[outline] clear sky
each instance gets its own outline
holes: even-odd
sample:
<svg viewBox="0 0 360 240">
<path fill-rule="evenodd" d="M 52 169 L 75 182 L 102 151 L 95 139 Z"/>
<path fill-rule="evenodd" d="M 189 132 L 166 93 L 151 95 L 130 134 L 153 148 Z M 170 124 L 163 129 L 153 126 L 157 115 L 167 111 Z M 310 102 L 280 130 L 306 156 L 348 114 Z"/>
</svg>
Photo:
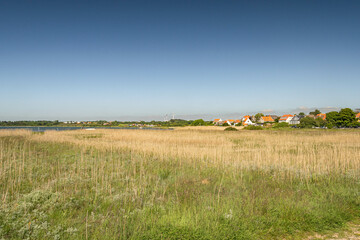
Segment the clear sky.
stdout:
<svg viewBox="0 0 360 240">
<path fill-rule="evenodd" d="M 175 117 L 190 118 L 224 116 L 239 117 L 243 114 L 257 112 L 272 113 L 295 112 L 315 108 L 360 107 L 360 1 L 213 1 L 209 0 L 147 1 L 78 1 L 70 0 L 16 1 L 0 0 L 0 120 L 46 119 L 53 120 L 91 120 L 160 119 L 166 114 L 175 113 Z"/>
</svg>

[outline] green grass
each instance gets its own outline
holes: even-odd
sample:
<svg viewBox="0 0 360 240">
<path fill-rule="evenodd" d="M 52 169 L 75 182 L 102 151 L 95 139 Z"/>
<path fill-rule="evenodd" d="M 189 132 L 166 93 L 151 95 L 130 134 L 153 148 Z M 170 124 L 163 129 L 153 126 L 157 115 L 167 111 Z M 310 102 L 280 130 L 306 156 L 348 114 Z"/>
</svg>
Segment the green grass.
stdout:
<svg viewBox="0 0 360 240">
<path fill-rule="evenodd" d="M 234 168 L 223 168 L 205 167 L 198 163 L 187 163 L 178 158 L 161 161 L 155 158 L 145 158 L 133 152 L 128 151 L 112 152 L 80 147 L 69 144 L 28 142 L 24 138 L 14 137 L 0 138 L 2 153 L 0 160 L 3 175 L 0 182 L 0 200 L 3 200 L 0 210 L 0 239 L 241 239 L 300 239 L 308 232 L 321 232 L 342 228 L 346 222 L 360 218 L 360 183 L 350 177 L 338 175 L 313 177 L 306 180 L 292 177 L 288 179 L 275 170 L 265 172 L 259 169 L 245 170 Z M 24 171 L 19 176 L 17 167 L 24 163 Z M 12 161 L 13 167 L 5 167 Z"/>
</svg>

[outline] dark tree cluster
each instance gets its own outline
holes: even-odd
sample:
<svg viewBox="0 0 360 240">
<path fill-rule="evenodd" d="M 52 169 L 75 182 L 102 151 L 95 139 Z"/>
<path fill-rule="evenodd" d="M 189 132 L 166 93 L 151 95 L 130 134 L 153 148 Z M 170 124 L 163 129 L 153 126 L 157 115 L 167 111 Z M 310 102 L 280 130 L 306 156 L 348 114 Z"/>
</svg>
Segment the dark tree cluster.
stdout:
<svg viewBox="0 0 360 240">
<path fill-rule="evenodd" d="M 58 120 L 54 121 L 47 121 L 43 120 L 41 121 L 0 121 L 0 126 L 56 126 L 60 124 L 60 123 Z"/>
<path fill-rule="evenodd" d="M 339 111 L 340 112 L 334 111 L 330 112 L 326 114 L 326 120 L 323 120 L 323 119 L 319 117 L 319 118 L 306 117 L 301 119 L 299 127 L 304 128 L 320 127 L 335 128 L 356 128 L 360 127 L 360 124 L 356 118 L 356 114 L 352 109 L 348 108 L 344 108 Z M 317 114 L 321 113 L 318 111 L 316 111 L 309 114 L 315 115 L 313 114 Z"/>
</svg>

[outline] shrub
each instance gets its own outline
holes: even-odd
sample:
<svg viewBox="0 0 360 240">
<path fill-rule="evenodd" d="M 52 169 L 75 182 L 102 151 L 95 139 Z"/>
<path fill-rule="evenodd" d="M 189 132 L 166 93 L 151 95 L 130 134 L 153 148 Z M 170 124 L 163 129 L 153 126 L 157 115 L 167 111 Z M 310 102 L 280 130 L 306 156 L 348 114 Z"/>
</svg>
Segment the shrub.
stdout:
<svg viewBox="0 0 360 240">
<path fill-rule="evenodd" d="M 277 123 L 272 127 L 275 128 L 287 128 L 291 126 L 286 122 L 280 122 L 282 123 Z"/>
<path fill-rule="evenodd" d="M 354 122 L 350 124 L 349 123 L 348 127 L 355 128 L 360 128 L 360 122 Z"/>
<path fill-rule="evenodd" d="M 194 121 L 190 124 L 193 126 L 205 126 L 206 124 L 204 120 L 202 119 L 198 119 Z"/>
<path fill-rule="evenodd" d="M 226 122 L 221 125 L 223 126 L 228 126 L 230 125 Z"/>
<path fill-rule="evenodd" d="M 306 118 L 302 118 L 300 121 L 299 127 L 302 128 L 310 128 L 315 127 L 317 126 L 317 122 L 315 121 L 316 120 L 310 117 L 304 117 Z"/>
<path fill-rule="evenodd" d="M 326 121 L 319 117 L 315 119 L 316 125 L 318 127 L 325 127 L 326 125 Z"/>
<path fill-rule="evenodd" d="M 243 129 L 250 130 L 260 130 L 264 129 L 260 126 L 259 126 L 250 125 L 246 127 Z"/>
<path fill-rule="evenodd" d="M 64 239 L 62 238 L 72 239 L 72 234 L 76 234 L 78 230 L 72 227 L 68 228 L 60 223 L 52 222 L 52 218 L 57 210 L 61 209 L 60 199 L 60 195 L 47 191 L 35 190 L 23 196 L 20 199 L 17 205 L 0 208 L 0 239 Z"/>
<path fill-rule="evenodd" d="M 238 131 L 236 128 L 232 127 L 228 127 L 223 130 L 225 131 Z"/>
</svg>

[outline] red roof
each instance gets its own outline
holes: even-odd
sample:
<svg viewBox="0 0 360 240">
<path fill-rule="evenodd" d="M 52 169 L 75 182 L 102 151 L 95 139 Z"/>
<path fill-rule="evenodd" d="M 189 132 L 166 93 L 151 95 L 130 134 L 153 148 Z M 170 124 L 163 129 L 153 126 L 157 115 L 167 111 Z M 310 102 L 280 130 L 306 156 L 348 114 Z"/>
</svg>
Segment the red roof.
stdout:
<svg viewBox="0 0 360 240">
<path fill-rule="evenodd" d="M 274 119 L 269 115 L 270 116 L 265 116 L 261 117 L 264 121 L 265 122 L 274 122 Z"/>
<path fill-rule="evenodd" d="M 356 118 L 360 118 L 360 112 L 356 114 Z"/>
<path fill-rule="evenodd" d="M 326 114 L 322 113 L 318 114 L 316 116 L 318 119 L 319 117 L 323 119 L 324 121 L 326 118 Z"/>
<path fill-rule="evenodd" d="M 290 117 L 294 117 L 294 115 L 288 114 L 284 115 L 278 120 L 286 120 Z"/>
<path fill-rule="evenodd" d="M 245 126 L 248 124 L 246 123 L 245 122 L 250 119 L 250 116 L 245 116 L 243 119 L 243 125 Z"/>
</svg>

